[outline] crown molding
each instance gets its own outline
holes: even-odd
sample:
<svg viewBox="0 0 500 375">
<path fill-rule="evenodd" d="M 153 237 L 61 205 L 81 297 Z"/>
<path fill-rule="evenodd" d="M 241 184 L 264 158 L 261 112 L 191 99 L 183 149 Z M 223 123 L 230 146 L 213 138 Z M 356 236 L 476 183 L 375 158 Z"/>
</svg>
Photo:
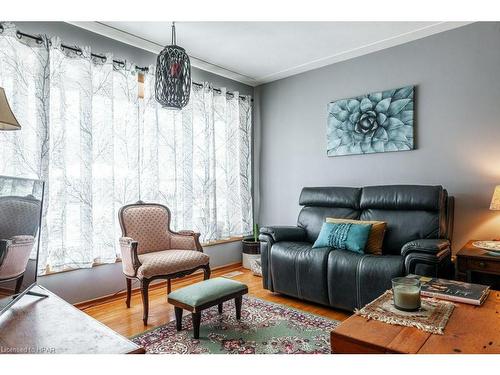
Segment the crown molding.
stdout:
<svg viewBox="0 0 500 375">
<path fill-rule="evenodd" d="M 118 41 L 147 51 L 155 54 L 159 54 L 163 50 L 164 46 L 146 39 L 142 38 L 96 21 L 74 22 L 66 21 L 66 23 Z M 191 65 L 202 70 L 240 82 L 253 87 L 259 84 L 255 79 L 208 62 L 190 55 L 190 59 Z"/>
<path fill-rule="evenodd" d="M 267 75 L 255 78 L 250 77 L 227 69 L 192 56 L 190 56 L 192 66 L 254 87 L 263 84 L 343 61 L 389 48 L 417 40 L 422 38 L 467 25 L 474 22 L 437 22 L 431 25 L 369 44 L 350 50 L 318 59 L 277 72 Z M 165 47 L 151 41 L 123 31 L 108 25 L 98 22 L 65 22 L 67 23 L 141 49 L 157 54 Z"/>
<path fill-rule="evenodd" d="M 414 41 L 429 36 L 460 27 L 473 23 L 474 22 L 438 22 L 434 24 L 389 38 L 336 54 L 325 57 L 303 64 L 274 73 L 265 76 L 257 77 L 256 80 L 260 84 L 268 83 L 277 80 L 336 63 L 348 60 L 357 57 L 379 51 L 399 45 Z"/>
</svg>

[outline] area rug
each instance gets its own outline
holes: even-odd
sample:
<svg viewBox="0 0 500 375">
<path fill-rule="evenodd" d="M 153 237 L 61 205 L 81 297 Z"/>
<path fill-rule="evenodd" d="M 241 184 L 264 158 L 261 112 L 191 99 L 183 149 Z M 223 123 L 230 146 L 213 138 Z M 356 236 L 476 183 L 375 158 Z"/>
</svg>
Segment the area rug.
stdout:
<svg viewBox="0 0 500 375">
<path fill-rule="evenodd" d="M 337 326 L 339 322 L 303 312 L 281 305 L 275 304 L 252 297 L 245 296 L 243 300 L 241 320 L 237 321 L 235 317 L 234 301 L 225 302 L 223 314 L 219 315 L 216 306 L 202 312 L 202 317 L 200 331 L 200 339 L 194 339 L 192 329 L 191 314 L 184 312 L 182 331 L 177 332 L 175 320 L 164 325 L 145 332 L 132 338 L 135 343 L 145 348 L 147 353 L 158 354 L 267 354 L 330 354 L 330 331 Z"/>
<path fill-rule="evenodd" d="M 412 312 L 406 312 L 396 309 L 393 302 L 393 295 L 390 289 L 382 295 L 361 309 L 355 311 L 356 314 L 369 319 L 379 320 L 386 323 L 403 326 L 414 327 L 429 333 L 442 335 L 449 319 L 454 309 L 455 305 L 451 302 L 439 300 L 431 298 L 422 297 L 421 302 L 421 307 L 418 311 Z"/>
</svg>

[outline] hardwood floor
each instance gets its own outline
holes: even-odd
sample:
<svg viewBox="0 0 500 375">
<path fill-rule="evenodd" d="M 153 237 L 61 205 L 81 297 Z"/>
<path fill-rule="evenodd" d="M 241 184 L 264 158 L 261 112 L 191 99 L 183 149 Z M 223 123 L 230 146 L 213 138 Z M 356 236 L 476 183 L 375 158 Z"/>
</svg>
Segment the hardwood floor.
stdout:
<svg viewBox="0 0 500 375">
<path fill-rule="evenodd" d="M 118 296 L 103 302 L 98 302 L 89 306 L 82 305 L 80 309 L 122 335 L 130 337 L 157 326 L 165 324 L 175 319 L 174 307 L 167 303 L 166 282 L 149 290 L 150 308 L 148 325 L 144 326 L 142 320 L 142 304 L 139 290 L 134 290 L 131 301 L 131 308 L 126 308 L 124 296 Z M 269 292 L 262 287 L 262 279 L 253 275 L 250 271 L 238 266 L 234 266 L 212 271 L 211 277 L 217 277 L 232 271 L 240 271 L 244 273 L 232 278 L 248 285 L 250 295 L 269 301 L 281 304 L 336 320 L 345 320 L 350 314 L 327 307 L 306 302 Z M 172 281 L 172 290 L 188 285 L 194 282 L 201 281 L 203 277 L 202 274 L 189 278 Z"/>
</svg>

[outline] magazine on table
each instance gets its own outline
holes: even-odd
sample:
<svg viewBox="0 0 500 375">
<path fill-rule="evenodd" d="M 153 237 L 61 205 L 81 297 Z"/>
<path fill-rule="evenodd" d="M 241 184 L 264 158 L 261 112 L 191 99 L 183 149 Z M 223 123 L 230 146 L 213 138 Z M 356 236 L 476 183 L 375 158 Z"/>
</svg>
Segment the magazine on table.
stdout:
<svg viewBox="0 0 500 375">
<path fill-rule="evenodd" d="M 419 278 L 421 282 L 421 295 L 424 296 L 442 299 L 462 303 L 476 305 L 480 305 L 484 302 L 488 295 L 490 290 L 490 286 L 469 283 L 453 280 L 433 278 L 422 276 L 414 276 Z"/>
</svg>

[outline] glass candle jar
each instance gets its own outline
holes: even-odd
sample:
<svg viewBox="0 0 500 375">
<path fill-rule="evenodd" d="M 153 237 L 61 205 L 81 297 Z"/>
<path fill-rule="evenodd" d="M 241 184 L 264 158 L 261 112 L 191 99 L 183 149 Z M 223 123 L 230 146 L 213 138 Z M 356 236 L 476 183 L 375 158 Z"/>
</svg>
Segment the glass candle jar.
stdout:
<svg viewBox="0 0 500 375">
<path fill-rule="evenodd" d="M 418 278 L 413 278 L 403 277 L 393 278 L 392 281 L 393 299 L 395 307 L 400 310 L 405 311 L 416 311 L 420 309 L 421 305 L 421 296 L 420 298 L 421 284 Z"/>
</svg>

